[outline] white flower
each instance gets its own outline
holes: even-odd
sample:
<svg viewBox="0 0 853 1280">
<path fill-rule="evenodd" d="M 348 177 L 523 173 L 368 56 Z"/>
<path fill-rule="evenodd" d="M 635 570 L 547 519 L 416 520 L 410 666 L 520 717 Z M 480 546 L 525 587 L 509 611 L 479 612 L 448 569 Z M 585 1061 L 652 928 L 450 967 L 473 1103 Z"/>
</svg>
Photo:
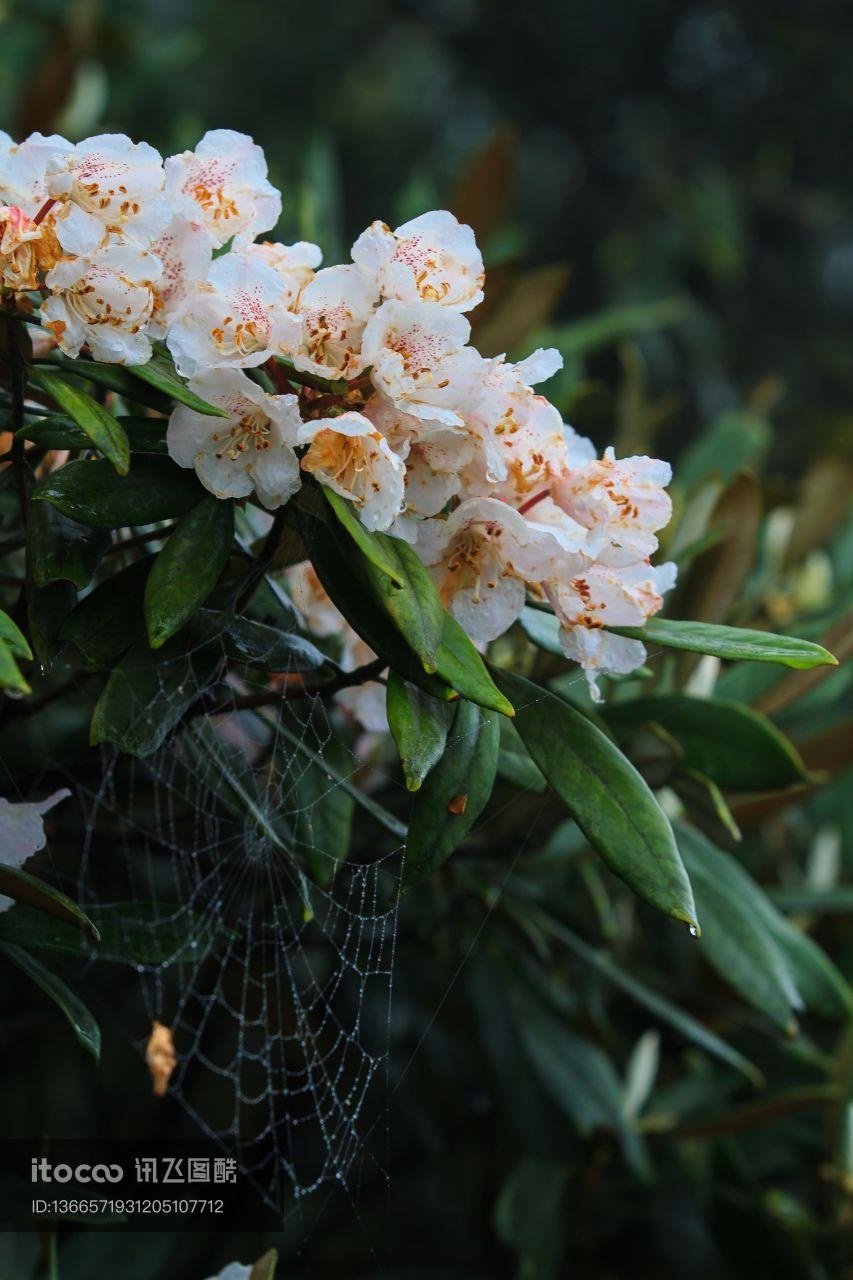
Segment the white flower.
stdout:
<svg viewBox="0 0 853 1280">
<path fill-rule="evenodd" d="M 152 244 L 152 251 L 162 264 L 162 276 L 155 293 L 155 321 L 152 325 L 152 333 L 159 337 L 164 336 L 172 319 L 195 286 L 204 280 L 211 266 L 212 250 L 209 237 L 200 223 L 190 221 L 179 215 L 174 217 L 164 231 Z"/>
<path fill-rule="evenodd" d="M 555 502 L 572 517 L 592 532 L 600 547 L 611 544 L 610 562 L 628 564 L 648 557 L 657 549 L 658 541 L 655 532 L 666 525 L 671 517 L 672 503 L 664 488 L 671 480 L 672 472 L 669 463 L 646 457 L 631 457 L 617 461 L 611 446 L 600 460 L 590 460 L 579 466 L 569 468 L 551 483 L 551 493 Z"/>
<path fill-rule="evenodd" d="M 90 254 L 105 241 L 108 234 L 118 235 L 147 247 L 167 227 L 171 214 L 163 193 L 164 173 L 161 155 L 146 143 L 134 143 L 123 134 L 105 134 L 84 140 L 66 153 L 54 156 L 48 166 L 47 183 L 50 196 L 56 198 L 61 206 L 56 222 L 57 235 L 64 250 L 76 254 Z"/>
<path fill-rule="evenodd" d="M 30 291 L 39 288 L 39 249 L 45 233 L 43 228 L 32 221 L 19 206 L 0 206 L 0 285 L 18 292 Z"/>
<path fill-rule="evenodd" d="M 449 427 L 442 423 L 430 422 L 406 414 L 378 392 L 365 404 L 364 413 L 384 436 L 390 447 L 406 464 L 405 485 L 406 512 L 414 516 L 427 517 L 437 515 L 462 488 L 464 468 L 474 460 L 477 447 L 476 439 L 464 429 Z M 409 540 L 407 530 L 394 530 Z"/>
<path fill-rule="evenodd" d="M 240 498 L 255 492 L 260 502 L 271 510 L 283 505 L 300 487 L 299 467 L 294 449 L 301 420 L 295 395 L 269 395 L 238 370 L 211 370 L 191 380 L 189 385 L 198 395 L 228 412 L 228 419 L 201 414 L 180 404 L 172 413 L 167 432 L 167 445 L 170 456 L 183 468 L 194 467 L 203 485 L 218 498 Z"/>
<path fill-rule="evenodd" d="M 210 1280 L 250 1280 L 253 1267 L 235 1262 L 228 1265 L 215 1276 L 208 1279 Z"/>
<path fill-rule="evenodd" d="M 512 364 L 503 357 L 483 361 L 479 377 L 466 417 L 466 423 L 481 439 L 480 459 L 465 477 L 470 492 L 491 493 L 520 506 L 566 467 L 568 458 L 561 415 L 551 403 L 531 390 L 532 384 L 549 377 L 562 366 L 562 358 L 555 349 L 539 349 L 523 362 Z"/>
<path fill-rule="evenodd" d="M 274 227 L 281 214 L 281 196 L 269 182 L 263 150 L 246 135 L 229 130 L 207 131 L 193 152 L 187 151 L 166 159 L 166 194 L 173 208 L 192 219 L 201 220 L 215 245 L 221 246 L 234 236 L 237 247 L 245 244 L 258 234 Z"/>
<path fill-rule="evenodd" d="M 38 133 L 33 134 L 20 144 L 15 144 L 8 135 L 0 131 L 0 203 L 20 206 L 30 217 L 34 217 L 48 200 L 47 177 L 48 166 L 72 150 L 72 144 L 58 135 L 44 136 Z"/>
<path fill-rule="evenodd" d="M 561 623 L 560 638 L 566 656 L 579 662 L 587 674 L 593 698 L 597 701 L 601 698 L 594 680 L 597 674 L 627 674 L 643 664 L 647 653 L 642 642 L 611 634 L 603 628 L 615 626 L 641 626 L 662 607 L 664 593 L 675 584 L 676 566 L 669 562 L 658 567 L 642 562 L 618 567 L 592 562 L 571 579 L 548 585 L 547 594 Z"/>
<path fill-rule="evenodd" d="M 155 289 L 159 282 L 162 268 L 158 258 L 117 237 L 93 256 L 61 258 L 46 277 L 46 283 L 53 293 L 41 307 L 44 325 L 53 332 L 62 351 L 73 358 L 86 343 L 96 360 L 140 365 L 151 357 L 151 343 L 147 330 L 155 305 Z"/>
<path fill-rule="evenodd" d="M 360 413 L 347 412 L 335 417 L 304 422 L 299 431 L 299 443 L 309 443 L 310 447 L 302 459 L 301 466 L 339 494 L 353 502 L 364 525 L 371 530 L 386 530 L 403 507 L 405 466 L 401 459 L 391 450 L 386 440 L 370 421 Z"/>
<path fill-rule="evenodd" d="M 290 595 L 303 620 L 305 627 L 317 637 L 327 637 L 340 634 L 347 625 L 339 611 L 330 599 L 321 583 L 311 562 L 307 560 L 286 568 L 284 576 Z"/>
<path fill-rule="evenodd" d="M 525 603 L 525 582 L 552 577 L 568 571 L 568 550 L 548 527 L 531 524 L 510 505 L 490 497 L 464 500 L 448 518 L 424 521 L 420 527 L 417 548 L 424 562 L 433 567 L 440 598 L 475 641 L 488 642 L 502 634 L 516 620 Z"/>
<path fill-rule="evenodd" d="M 179 309 L 168 333 L 167 343 L 180 373 L 187 378 L 207 369 L 246 368 L 261 365 L 273 354 L 295 348 L 300 339 L 301 327 L 298 319 L 280 305 L 281 287 L 279 278 L 273 269 L 254 259 L 230 252 L 213 262 L 205 280 L 196 286 Z"/>
<path fill-rule="evenodd" d="M 427 302 L 409 304 L 397 301 L 382 303 L 367 324 L 362 341 L 363 364 L 372 366 L 372 381 L 397 407 L 416 417 L 452 425 L 462 425 L 463 419 L 457 406 L 475 369 L 482 363 L 476 352 L 465 346 L 470 335 L 470 325 L 464 316 L 437 303 Z"/>
<path fill-rule="evenodd" d="M 46 841 L 42 816 L 72 793 L 64 787 L 42 801 L 31 803 L 26 802 L 18 803 L 0 797 L 0 864 L 18 870 L 32 854 L 44 848 Z M 0 912 L 14 905 L 11 898 L 0 895 Z"/>
<path fill-rule="evenodd" d="M 301 290 L 310 283 L 322 260 L 322 252 L 318 246 L 309 242 L 299 242 L 289 245 L 265 241 L 246 245 L 242 252 L 247 257 L 256 259 L 275 271 L 280 278 L 282 291 L 281 300 L 284 307 L 291 308 L 296 301 Z"/>
<path fill-rule="evenodd" d="M 366 367 L 362 352 L 362 339 L 366 325 L 378 302 L 378 291 L 353 266 L 335 266 L 319 271 L 300 293 L 295 309 L 301 321 L 302 331 L 301 345 L 294 357 L 295 368 L 324 377 L 354 378 Z"/>
<path fill-rule="evenodd" d="M 429 301 L 460 311 L 470 310 L 482 301 L 484 276 L 483 262 L 472 229 L 446 211 L 433 211 L 422 215 L 400 226 L 393 232 L 381 221 L 374 222 L 356 241 L 352 250 L 352 259 L 364 273 L 376 282 L 384 298 L 406 302 Z"/>
</svg>

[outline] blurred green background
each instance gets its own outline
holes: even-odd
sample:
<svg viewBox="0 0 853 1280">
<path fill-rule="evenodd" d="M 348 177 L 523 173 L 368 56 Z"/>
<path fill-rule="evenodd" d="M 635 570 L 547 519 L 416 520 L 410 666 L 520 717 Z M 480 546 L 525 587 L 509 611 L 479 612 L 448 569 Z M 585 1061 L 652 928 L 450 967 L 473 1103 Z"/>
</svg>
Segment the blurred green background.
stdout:
<svg viewBox="0 0 853 1280">
<path fill-rule="evenodd" d="M 841 650 L 852 589 L 851 526 L 841 524 L 849 491 L 853 408 L 853 208 L 849 154 L 853 125 L 853 12 L 847 2 L 764 0 L 724 5 L 662 0 L 399 0 L 346 0 L 333 6 L 289 0 L 0 0 L 0 126 L 18 137 L 37 129 L 75 136 L 120 129 L 170 152 L 193 146 L 206 127 L 243 129 L 263 145 L 285 205 L 278 239 L 316 238 L 330 262 L 345 259 L 354 236 L 377 216 L 393 224 L 431 207 L 448 207 L 475 226 L 488 263 L 487 300 L 474 315 L 475 339 L 487 355 L 555 340 L 567 357 L 567 371 L 545 389 L 577 429 L 625 452 L 650 449 L 677 463 L 678 542 L 698 555 L 677 596 L 673 615 L 792 628 Z M 754 1099 L 674 1036 L 663 1044 L 662 1084 L 652 1114 L 674 1114 L 689 1135 L 675 1153 L 663 1137 L 655 1185 L 630 1178 L 605 1138 L 584 1140 L 568 1130 L 510 1041 L 496 971 L 525 973 L 521 947 L 494 920 L 478 956 L 466 959 L 484 916 L 481 901 L 441 882 L 404 915 L 395 991 L 392 1073 L 419 1054 L 394 1104 L 392 1188 L 367 1183 L 358 1204 L 312 1205 L 277 1232 L 234 1238 L 72 1235 L 63 1245 L 61 1279 L 201 1280 L 235 1256 L 249 1262 L 273 1242 L 287 1255 L 282 1275 L 420 1280 L 661 1277 L 834 1279 L 843 1274 L 842 1230 L 851 1224 L 853 1110 L 830 1136 L 822 1114 L 780 1111 L 740 1136 L 739 1112 L 718 1141 L 689 1141 L 690 1125 L 717 1107 Z M 789 1046 L 757 1025 L 657 918 L 623 913 L 608 936 L 589 898 L 548 858 L 561 840 L 557 815 L 519 804 L 480 855 L 498 859 L 530 838 L 539 849 L 529 875 L 572 912 L 572 925 L 672 999 L 746 1048 L 778 1089 L 801 1087 L 813 1066 L 850 1073 L 851 1044 L 826 1029 Z M 16 1049 L 5 1076 L 20 1128 L 64 1130 L 171 1132 L 180 1121 L 149 1098 L 140 1059 L 109 1019 L 128 997 L 129 981 L 97 970 L 87 995 L 105 1026 L 104 1064 L 98 1072 L 11 976 L 6 1042 Z M 849 672 L 766 688 L 750 665 L 728 672 L 719 692 L 764 705 L 833 784 L 795 808 L 737 809 L 747 840 L 740 856 L 761 879 L 798 890 L 830 837 L 833 871 L 851 900 Z M 612 993 L 547 947 L 538 956 L 559 1001 L 623 1063 L 655 1020 L 624 1000 L 611 1021 Z M 815 913 L 820 939 L 846 974 L 851 964 L 848 917 Z M 35 1275 L 36 1240 L 0 1245 L 0 1280 Z M 722 520 L 723 538 L 702 542 Z"/>
</svg>

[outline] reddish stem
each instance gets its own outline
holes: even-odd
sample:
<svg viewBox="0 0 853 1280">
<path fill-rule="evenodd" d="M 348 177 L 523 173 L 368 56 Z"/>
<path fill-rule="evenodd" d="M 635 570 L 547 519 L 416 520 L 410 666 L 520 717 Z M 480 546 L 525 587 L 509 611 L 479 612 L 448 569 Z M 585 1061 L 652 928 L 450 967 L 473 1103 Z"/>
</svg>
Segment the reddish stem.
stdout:
<svg viewBox="0 0 853 1280">
<path fill-rule="evenodd" d="M 42 206 L 33 219 L 34 224 L 39 225 L 57 201 L 50 197 Z"/>
<path fill-rule="evenodd" d="M 549 496 L 549 490 L 545 489 L 540 492 L 529 499 L 518 508 L 520 514 L 524 514 L 545 498 Z"/>
</svg>

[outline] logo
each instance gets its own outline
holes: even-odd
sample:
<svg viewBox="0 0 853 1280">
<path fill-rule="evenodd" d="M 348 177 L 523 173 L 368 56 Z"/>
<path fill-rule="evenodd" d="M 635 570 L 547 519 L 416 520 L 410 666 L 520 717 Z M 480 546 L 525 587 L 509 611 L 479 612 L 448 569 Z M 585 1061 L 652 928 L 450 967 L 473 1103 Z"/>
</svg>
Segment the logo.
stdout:
<svg viewBox="0 0 853 1280">
<path fill-rule="evenodd" d="M 61 1163 L 53 1164 L 45 1158 L 38 1159 L 34 1158 L 31 1161 L 31 1182 L 49 1183 L 54 1182 L 65 1184 L 73 1181 L 81 1184 L 94 1183 L 98 1184 L 119 1182 L 123 1179 L 124 1173 L 122 1167 L 116 1164 L 91 1164 L 83 1163 L 73 1166 Z"/>
</svg>

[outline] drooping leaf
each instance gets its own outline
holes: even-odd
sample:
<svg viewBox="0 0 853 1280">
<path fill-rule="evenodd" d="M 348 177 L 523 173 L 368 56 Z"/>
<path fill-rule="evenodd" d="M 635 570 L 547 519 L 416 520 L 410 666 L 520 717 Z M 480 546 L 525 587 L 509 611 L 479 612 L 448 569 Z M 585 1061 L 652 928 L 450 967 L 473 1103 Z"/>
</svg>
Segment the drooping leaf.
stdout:
<svg viewBox="0 0 853 1280">
<path fill-rule="evenodd" d="M 495 669 L 496 683 L 516 707 L 515 724 L 531 756 L 601 857 L 644 901 L 694 928 L 698 927 L 690 884 L 680 858 L 670 824 L 641 775 L 602 731 L 567 702 L 517 675 Z"/>
<path fill-rule="evenodd" d="M 398 749 L 407 786 L 410 791 L 417 791 L 432 768 L 437 764 L 444 750 L 452 714 L 446 703 L 432 697 L 391 671 L 387 684 L 387 711 L 390 730 Z"/>
<path fill-rule="evenodd" d="M 70 582 L 80 590 L 87 585 L 111 542 L 111 536 L 108 531 L 81 524 L 71 519 L 49 503 L 33 504 L 29 513 L 28 544 L 34 583 L 39 589 L 59 580 Z"/>
<path fill-rule="evenodd" d="M 130 465 L 130 448 L 127 436 L 123 428 L 113 416 L 94 399 L 64 379 L 44 368 L 33 367 L 30 371 L 30 377 L 40 389 L 46 392 L 73 420 L 85 434 L 90 442 L 112 465 L 119 475 L 126 476 Z"/>
<path fill-rule="evenodd" d="M 14 656 L 23 658 L 27 660 L 32 660 L 33 654 L 27 641 L 20 629 L 10 616 L 4 611 L 0 609 L 0 639 Z"/>
<path fill-rule="evenodd" d="M 47 914 L 83 928 L 94 942 L 99 942 L 99 934 L 91 919 L 64 893 L 22 869 L 0 864 L 0 893 L 25 905 L 34 907 Z"/>
<path fill-rule="evenodd" d="M 470 638 L 460 624 L 450 614 L 446 614 L 437 661 L 437 674 L 464 697 L 484 707 L 497 711 L 502 715 L 512 717 L 514 713 L 513 705 L 499 690 Z"/>
<path fill-rule="evenodd" d="M 29 692 L 29 686 L 18 666 L 18 659 L 32 660 L 33 655 L 26 638 L 9 615 L 0 609 L 0 688 L 12 688 L 24 693 Z"/>
<path fill-rule="evenodd" d="M 603 715 L 620 736 L 643 723 L 658 723 L 682 746 L 687 765 L 710 778 L 724 790 L 759 791 L 788 786 L 806 779 L 806 769 L 794 747 L 767 718 L 737 702 L 714 698 L 697 698 L 684 694 L 653 696 L 605 708 Z"/>
<path fill-rule="evenodd" d="M 707 623 L 652 618 L 642 627 L 608 627 L 613 633 L 642 641 L 650 646 L 657 645 L 711 655 L 726 659 L 774 663 L 801 669 L 837 664 L 835 657 L 821 646 L 796 637 Z M 534 610 L 524 610 L 539 617 L 549 617 Z M 543 629 L 547 624 L 538 622 Z"/>
<path fill-rule="evenodd" d="M 100 1059 L 101 1038 L 99 1026 L 90 1011 L 75 993 L 55 974 L 45 966 L 33 955 L 23 948 L 7 942 L 0 942 L 0 952 L 24 973 L 53 1001 L 66 1017 L 79 1041 L 97 1063 Z"/>
<path fill-rule="evenodd" d="M 168 397 L 134 378 L 126 366 L 114 363 L 103 363 L 83 358 L 71 359 L 55 350 L 37 364 L 39 370 L 51 372 L 51 368 L 58 368 L 77 385 L 79 379 L 116 393 L 128 400 L 164 414 L 170 413 L 171 403 Z"/>
<path fill-rule="evenodd" d="M 496 713 L 463 699 L 457 704 L 453 721 L 448 730 L 445 750 L 417 793 L 411 815 L 402 876 L 403 889 L 407 890 L 428 876 L 449 857 L 471 828 L 488 801 L 496 776 L 499 742 L 498 718 Z"/>
<path fill-rule="evenodd" d="M 128 475 L 117 480 L 109 464 L 102 460 L 74 460 L 43 479 L 33 494 L 33 501 L 48 501 L 72 519 L 91 526 L 110 529 L 125 526 L 142 526 L 183 515 L 200 501 L 204 493 L 193 472 L 179 468 L 170 459 L 144 456 L 136 459 Z"/>
<path fill-rule="evenodd" d="M 180 520 L 158 554 L 146 581 L 143 605 L 151 648 L 158 649 L 185 624 L 214 588 L 228 559 L 234 540 L 234 510 L 232 502 L 207 495 Z"/>
<path fill-rule="evenodd" d="M 135 643 L 110 675 L 94 709 L 90 732 L 90 744 L 108 742 L 133 755 L 145 758 L 157 749 L 212 679 L 222 660 L 219 645 L 211 644 L 190 648 L 184 633 L 174 637 L 155 652 L 150 651 L 146 637 Z"/>
</svg>

